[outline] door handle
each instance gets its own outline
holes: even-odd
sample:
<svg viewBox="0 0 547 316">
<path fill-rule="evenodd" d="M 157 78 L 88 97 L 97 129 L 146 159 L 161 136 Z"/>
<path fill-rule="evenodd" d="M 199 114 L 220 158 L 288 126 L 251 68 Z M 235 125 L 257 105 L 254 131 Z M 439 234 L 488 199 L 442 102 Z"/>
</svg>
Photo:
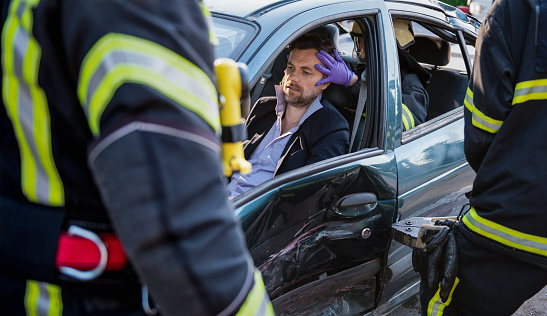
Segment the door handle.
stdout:
<svg viewBox="0 0 547 316">
<path fill-rule="evenodd" d="M 346 217 L 360 217 L 366 215 L 370 212 L 376 207 L 378 203 L 377 197 L 374 193 L 370 193 L 355 193 L 347 195 L 341 198 L 334 203 L 333 208 L 334 212 L 339 215 Z"/>
</svg>

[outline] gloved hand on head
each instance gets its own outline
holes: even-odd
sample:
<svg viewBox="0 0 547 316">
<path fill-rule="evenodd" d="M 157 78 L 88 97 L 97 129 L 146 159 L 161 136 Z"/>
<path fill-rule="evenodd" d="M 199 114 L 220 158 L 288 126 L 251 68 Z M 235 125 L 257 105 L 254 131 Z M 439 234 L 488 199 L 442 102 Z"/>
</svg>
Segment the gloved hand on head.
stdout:
<svg viewBox="0 0 547 316">
<path fill-rule="evenodd" d="M 334 53 L 335 57 L 334 58 L 326 52 L 322 50 L 317 53 L 316 55 L 323 65 L 317 64 L 316 63 L 315 68 L 327 77 L 318 81 L 315 85 L 320 85 L 328 82 L 345 86 L 346 88 L 350 83 L 354 74 L 348 67 L 339 55 L 335 48 Z"/>
</svg>

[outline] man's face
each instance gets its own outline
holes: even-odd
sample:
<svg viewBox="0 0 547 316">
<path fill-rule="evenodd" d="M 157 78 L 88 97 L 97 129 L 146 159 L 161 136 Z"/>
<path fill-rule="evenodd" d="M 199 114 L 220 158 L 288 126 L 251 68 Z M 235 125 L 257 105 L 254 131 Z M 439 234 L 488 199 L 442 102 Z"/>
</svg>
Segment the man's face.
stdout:
<svg viewBox="0 0 547 316">
<path fill-rule="evenodd" d="M 319 86 L 315 86 L 317 82 L 325 76 L 315 68 L 315 64 L 321 64 L 319 60 L 316 56 L 317 50 L 313 49 L 293 49 L 290 54 L 285 75 L 283 78 L 282 85 L 284 97 L 288 105 L 296 107 L 308 107 L 322 91 L 328 87 L 330 83 L 323 84 Z"/>
</svg>

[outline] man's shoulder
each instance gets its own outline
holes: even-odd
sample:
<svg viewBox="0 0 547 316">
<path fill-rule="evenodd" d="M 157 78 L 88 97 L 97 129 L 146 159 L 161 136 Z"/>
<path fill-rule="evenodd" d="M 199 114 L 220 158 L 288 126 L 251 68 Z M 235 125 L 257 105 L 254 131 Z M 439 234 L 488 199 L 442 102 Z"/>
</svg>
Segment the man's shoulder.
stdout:
<svg viewBox="0 0 547 316">
<path fill-rule="evenodd" d="M 261 116 L 271 111 L 275 112 L 275 106 L 277 103 L 277 98 L 275 97 L 262 97 L 257 100 L 253 106 L 250 111 L 249 117 L 256 116 L 256 115 Z"/>
<path fill-rule="evenodd" d="M 270 96 L 266 97 L 262 97 L 257 100 L 253 106 L 251 110 L 251 113 L 259 111 L 260 112 L 264 112 L 265 109 L 267 109 L 275 111 L 275 106 L 277 103 L 277 98 L 274 96 Z"/>
<path fill-rule="evenodd" d="M 275 105 L 277 102 L 277 98 L 274 96 L 269 96 L 265 97 L 262 97 L 257 100 L 255 104 L 255 106 L 259 105 L 270 104 L 274 103 Z"/>
<path fill-rule="evenodd" d="M 257 128 L 260 130 L 266 128 L 268 124 L 271 126 L 275 120 L 276 116 L 275 110 L 275 106 L 277 103 L 276 97 L 261 97 L 256 101 L 247 117 L 246 122 L 246 126 L 249 132 L 255 133 Z"/>
</svg>

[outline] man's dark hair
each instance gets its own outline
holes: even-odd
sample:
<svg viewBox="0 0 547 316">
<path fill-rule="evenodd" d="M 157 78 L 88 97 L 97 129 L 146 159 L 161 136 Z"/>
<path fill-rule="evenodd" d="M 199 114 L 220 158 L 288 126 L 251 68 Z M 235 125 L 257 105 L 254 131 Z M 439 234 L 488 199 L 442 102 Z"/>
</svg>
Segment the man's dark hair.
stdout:
<svg viewBox="0 0 547 316">
<path fill-rule="evenodd" d="M 331 39 L 317 32 L 312 31 L 304 34 L 292 42 L 288 47 L 290 52 L 294 49 L 308 49 L 312 48 L 318 51 L 323 50 L 329 54 L 334 57 L 334 51 L 335 47 Z"/>
</svg>

